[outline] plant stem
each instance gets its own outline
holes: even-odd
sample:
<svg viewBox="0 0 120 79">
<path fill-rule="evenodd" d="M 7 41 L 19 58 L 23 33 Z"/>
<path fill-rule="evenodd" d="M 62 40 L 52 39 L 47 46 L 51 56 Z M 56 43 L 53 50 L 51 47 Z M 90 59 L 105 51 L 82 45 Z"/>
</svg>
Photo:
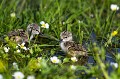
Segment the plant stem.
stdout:
<svg viewBox="0 0 120 79">
<path fill-rule="evenodd" d="M 105 65 L 103 63 L 100 59 L 99 55 L 97 53 L 96 56 L 98 63 L 100 66 L 102 71 L 105 78 L 105 79 L 109 79 L 108 73 L 107 73 L 105 69 Z"/>
</svg>

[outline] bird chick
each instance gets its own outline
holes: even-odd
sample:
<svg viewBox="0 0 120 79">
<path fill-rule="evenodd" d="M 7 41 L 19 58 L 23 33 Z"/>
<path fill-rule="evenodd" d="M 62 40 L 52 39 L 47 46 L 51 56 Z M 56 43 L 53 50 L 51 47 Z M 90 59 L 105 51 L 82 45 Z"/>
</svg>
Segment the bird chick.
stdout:
<svg viewBox="0 0 120 79">
<path fill-rule="evenodd" d="M 34 36 L 35 35 L 40 33 L 40 28 L 37 24 L 33 23 L 31 25 L 30 23 L 27 27 L 27 32 L 30 37 L 30 39 L 31 41 Z"/>
<path fill-rule="evenodd" d="M 81 45 L 74 42 L 73 39 L 72 33 L 67 31 L 62 31 L 64 32 L 61 32 L 60 36 L 61 40 L 60 45 L 61 49 L 65 52 L 70 56 L 76 56 L 74 57 L 83 56 L 87 56 L 87 52 L 85 48 Z"/>
<path fill-rule="evenodd" d="M 24 42 L 28 42 L 30 40 L 31 41 L 33 39 L 34 35 L 41 33 L 40 32 L 40 28 L 37 24 L 33 23 L 28 25 L 26 30 L 20 29 L 14 30 L 8 33 L 8 36 L 10 40 L 14 41 L 19 44 L 20 44 Z"/>
</svg>

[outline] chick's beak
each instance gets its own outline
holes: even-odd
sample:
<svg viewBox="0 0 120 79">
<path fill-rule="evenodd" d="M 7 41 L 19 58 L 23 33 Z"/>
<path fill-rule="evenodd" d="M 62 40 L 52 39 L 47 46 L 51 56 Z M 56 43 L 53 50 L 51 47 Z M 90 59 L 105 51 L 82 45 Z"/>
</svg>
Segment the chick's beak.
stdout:
<svg viewBox="0 0 120 79">
<path fill-rule="evenodd" d="M 62 42 L 63 40 L 64 39 L 60 39 L 59 42 Z"/>
<path fill-rule="evenodd" d="M 41 32 L 39 32 L 40 37 L 41 36 L 43 36 L 45 35 Z"/>
</svg>

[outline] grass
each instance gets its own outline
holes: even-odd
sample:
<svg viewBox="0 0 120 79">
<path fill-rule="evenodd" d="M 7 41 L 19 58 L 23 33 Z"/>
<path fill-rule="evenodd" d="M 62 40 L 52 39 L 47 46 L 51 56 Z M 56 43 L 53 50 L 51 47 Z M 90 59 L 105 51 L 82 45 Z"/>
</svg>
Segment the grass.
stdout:
<svg viewBox="0 0 120 79">
<path fill-rule="evenodd" d="M 14 72 L 18 71 L 22 72 L 25 76 L 26 79 L 28 75 L 33 75 L 38 79 L 48 79 L 46 78 L 53 79 L 72 79 L 76 78 L 85 79 L 93 79 L 97 78 L 102 79 L 118 79 L 120 76 L 119 74 L 120 72 L 119 62 L 120 58 L 119 53 L 120 47 L 119 43 L 120 37 L 119 31 L 120 31 L 119 25 L 120 27 L 120 11 L 113 11 L 109 8 L 111 4 L 116 4 L 120 7 L 120 3 L 119 0 L 22 0 L 9 0 L 11 1 L 5 0 L 0 0 L 0 72 L 4 77 L 6 79 L 11 79 Z M 5 38 L 4 38 L 9 31 L 16 29 L 23 28 L 21 29 L 26 29 L 27 25 L 31 23 L 37 23 L 40 27 L 40 21 L 44 21 L 48 23 L 50 25 L 49 29 L 41 28 L 41 30 L 43 33 L 51 36 L 51 38 L 54 37 L 57 39 L 60 39 L 60 33 L 65 30 L 67 30 L 73 33 L 74 39 L 77 43 L 79 43 L 83 45 L 87 48 L 89 56 L 93 58 L 88 60 L 89 61 L 86 66 L 76 65 L 68 60 L 66 56 L 60 54 L 64 54 L 61 50 L 57 41 L 52 39 L 41 38 L 35 39 L 40 43 L 35 43 L 31 42 L 29 46 L 29 50 L 25 51 L 26 50 L 20 49 L 22 53 L 16 53 L 16 47 L 15 49 L 16 44 L 14 44 L 10 41 L 8 41 L 5 45 L 4 42 Z M 62 62 L 59 64 L 55 64 L 51 62 L 50 58 L 55 55 L 59 56 L 58 57 Z M 110 65 L 111 62 L 115 62 L 119 65 L 116 69 L 115 67 Z M 13 67 L 13 62 L 17 62 L 19 70 Z M 4 52 L 4 47 L 9 47 L 10 49 L 8 53 Z M 113 31 L 117 31 L 119 33 L 116 35 L 112 36 Z M 10 14 L 15 12 L 16 16 L 11 18 Z M 77 69 L 71 69 L 71 65 L 75 65 Z M 38 61 L 38 57 L 42 57 L 42 59 Z M 92 59 L 94 60 L 94 62 L 93 63 Z M 68 63 L 69 61 L 69 64 L 65 64 Z"/>
</svg>

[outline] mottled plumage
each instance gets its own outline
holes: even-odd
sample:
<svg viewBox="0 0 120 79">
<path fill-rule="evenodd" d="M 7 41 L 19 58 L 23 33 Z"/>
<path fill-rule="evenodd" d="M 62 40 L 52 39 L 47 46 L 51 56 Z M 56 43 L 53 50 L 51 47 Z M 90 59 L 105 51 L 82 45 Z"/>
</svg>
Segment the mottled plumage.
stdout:
<svg viewBox="0 0 120 79">
<path fill-rule="evenodd" d="M 77 56 L 75 57 L 82 55 L 80 56 L 84 55 L 82 56 L 87 56 L 87 52 L 85 48 L 83 48 L 83 46 L 74 42 L 75 41 L 68 41 L 64 43 L 65 47 L 67 47 L 68 51 L 68 54 L 72 56 Z"/>
<path fill-rule="evenodd" d="M 31 24 L 30 24 L 27 26 L 27 30 L 20 29 L 14 30 L 8 33 L 8 36 L 10 40 L 14 41 L 19 44 L 21 44 L 23 42 L 28 42 L 29 38 L 31 41 L 32 39 L 33 38 L 35 34 L 39 34 L 40 32 L 40 28 L 37 24 L 33 23 Z"/>
<path fill-rule="evenodd" d="M 72 33 L 65 31 L 61 33 L 60 36 L 62 41 L 61 41 L 60 45 L 63 51 L 66 52 L 72 56 L 83 55 L 83 56 L 87 56 L 87 52 L 85 48 L 81 45 L 76 43 L 73 41 L 72 40 Z"/>
<path fill-rule="evenodd" d="M 63 31 L 62 33 L 61 31 L 60 37 L 61 39 L 60 46 L 63 51 L 66 52 L 69 57 L 75 57 L 80 58 L 81 57 L 85 59 L 89 58 L 88 57 L 87 51 L 86 50 L 82 45 L 78 44 L 73 41 L 72 33 L 67 31 Z M 84 61 L 83 60 L 83 62 L 84 62 Z"/>
</svg>

